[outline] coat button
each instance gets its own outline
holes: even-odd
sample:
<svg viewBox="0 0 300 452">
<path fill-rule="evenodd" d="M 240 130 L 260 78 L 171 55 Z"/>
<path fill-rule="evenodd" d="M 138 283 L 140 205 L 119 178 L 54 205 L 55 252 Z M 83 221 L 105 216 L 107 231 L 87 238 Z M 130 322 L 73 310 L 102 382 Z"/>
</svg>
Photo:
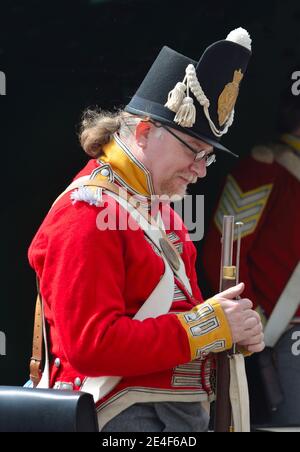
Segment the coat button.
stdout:
<svg viewBox="0 0 300 452">
<path fill-rule="evenodd" d="M 76 379 L 75 377 L 74 384 L 75 386 L 80 387 L 82 382 L 81 381 L 81 380 L 78 376 Z"/>
<path fill-rule="evenodd" d="M 59 368 L 61 364 L 61 362 L 59 358 L 56 358 L 54 362 L 55 367 Z"/>
<path fill-rule="evenodd" d="M 110 173 L 108 169 L 104 168 L 106 169 L 101 170 L 101 175 L 105 177 L 108 177 Z"/>
</svg>

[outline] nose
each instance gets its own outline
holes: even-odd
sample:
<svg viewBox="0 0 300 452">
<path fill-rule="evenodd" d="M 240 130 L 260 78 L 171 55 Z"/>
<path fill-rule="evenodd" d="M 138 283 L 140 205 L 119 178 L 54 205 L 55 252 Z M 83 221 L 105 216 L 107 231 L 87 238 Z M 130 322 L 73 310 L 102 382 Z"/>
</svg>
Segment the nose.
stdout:
<svg viewBox="0 0 300 452">
<path fill-rule="evenodd" d="M 190 166 L 191 171 L 199 178 L 203 178 L 206 177 L 207 171 L 206 163 L 204 159 L 203 160 L 193 161 L 191 165 Z"/>
</svg>

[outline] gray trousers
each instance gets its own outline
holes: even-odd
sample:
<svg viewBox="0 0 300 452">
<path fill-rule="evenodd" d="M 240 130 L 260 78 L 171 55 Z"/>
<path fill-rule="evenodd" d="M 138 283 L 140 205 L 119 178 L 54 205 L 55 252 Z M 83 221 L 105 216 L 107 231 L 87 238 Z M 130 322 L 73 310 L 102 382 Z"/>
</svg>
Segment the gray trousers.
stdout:
<svg viewBox="0 0 300 452">
<path fill-rule="evenodd" d="M 293 425 L 300 426 L 300 325 L 297 325 L 283 335 L 276 346 L 275 345 L 277 366 L 280 381 L 284 395 L 284 401 L 278 408 L 277 412 L 272 415 L 272 424 L 279 426 L 291 426 Z"/>
<path fill-rule="evenodd" d="M 156 403 L 138 403 L 128 408 L 115 417 L 103 427 L 102 432 L 205 432 L 208 430 L 209 416 L 202 406 L 200 402 L 188 402 L 184 403 L 180 402 L 160 402 Z"/>
</svg>

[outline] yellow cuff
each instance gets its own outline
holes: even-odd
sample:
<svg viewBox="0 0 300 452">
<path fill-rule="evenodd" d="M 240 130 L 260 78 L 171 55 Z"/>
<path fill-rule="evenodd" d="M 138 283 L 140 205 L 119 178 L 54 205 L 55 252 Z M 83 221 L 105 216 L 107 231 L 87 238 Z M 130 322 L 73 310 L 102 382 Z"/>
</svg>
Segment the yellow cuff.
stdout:
<svg viewBox="0 0 300 452">
<path fill-rule="evenodd" d="M 211 298 L 204 303 L 197 306 L 190 311 L 181 314 L 177 314 L 178 319 L 185 330 L 187 334 L 190 346 L 191 356 L 191 360 L 193 360 L 206 355 L 212 352 L 217 353 L 230 349 L 233 345 L 232 340 L 231 331 L 225 314 L 217 299 Z"/>
</svg>

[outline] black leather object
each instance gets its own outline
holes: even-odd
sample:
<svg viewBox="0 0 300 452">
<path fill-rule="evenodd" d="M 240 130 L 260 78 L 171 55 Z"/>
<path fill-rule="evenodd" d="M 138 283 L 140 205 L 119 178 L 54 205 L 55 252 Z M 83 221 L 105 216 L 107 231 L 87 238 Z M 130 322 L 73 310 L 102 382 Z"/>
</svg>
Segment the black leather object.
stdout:
<svg viewBox="0 0 300 452">
<path fill-rule="evenodd" d="M 98 426 L 95 407 L 92 395 L 86 393 L 75 391 L 65 391 L 49 389 L 33 389 L 29 388 L 0 386 L 0 432 L 98 432 Z"/>
</svg>

